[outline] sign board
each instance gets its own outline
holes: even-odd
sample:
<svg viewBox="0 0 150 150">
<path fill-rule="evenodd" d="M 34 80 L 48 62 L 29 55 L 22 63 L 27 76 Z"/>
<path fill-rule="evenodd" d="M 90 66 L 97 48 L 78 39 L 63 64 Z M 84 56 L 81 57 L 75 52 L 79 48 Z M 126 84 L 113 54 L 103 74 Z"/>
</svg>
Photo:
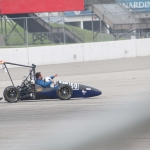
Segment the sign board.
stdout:
<svg viewBox="0 0 150 150">
<path fill-rule="evenodd" d="M 84 10 L 84 0 L 0 0 L 0 14 L 15 14 L 28 13 L 32 13 L 49 12 L 56 12 L 73 11 L 79 11 Z"/>
<path fill-rule="evenodd" d="M 146 12 L 150 12 L 150 0 L 149 1 L 147 0 L 117 0 L 117 3 L 119 3 L 125 7 L 126 8 L 130 10 L 131 11 L 137 11 Z"/>
</svg>

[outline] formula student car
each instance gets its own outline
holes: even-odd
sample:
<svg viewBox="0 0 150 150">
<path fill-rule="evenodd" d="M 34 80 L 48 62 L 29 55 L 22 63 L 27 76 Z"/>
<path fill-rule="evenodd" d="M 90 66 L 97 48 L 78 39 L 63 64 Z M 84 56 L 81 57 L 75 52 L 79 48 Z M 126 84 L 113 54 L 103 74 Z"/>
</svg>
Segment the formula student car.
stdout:
<svg viewBox="0 0 150 150">
<path fill-rule="evenodd" d="M 61 81 L 57 81 L 55 85 L 48 87 L 45 88 L 39 85 L 35 84 L 35 71 L 36 65 L 32 64 L 32 66 L 28 66 L 24 65 L 1 61 L 0 63 L 2 64 L 4 70 L 7 72 L 12 83 L 12 86 L 6 87 L 3 93 L 4 98 L 6 101 L 11 103 L 16 102 L 19 100 L 29 100 L 48 99 L 55 99 L 68 100 L 71 98 L 85 98 L 97 96 L 102 94 L 103 93 L 99 90 L 95 88 L 89 86 L 83 85 L 77 83 L 65 82 Z M 22 82 L 21 85 L 17 86 L 15 86 L 12 79 L 8 69 L 7 66 L 7 64 L 30 68 L 29 70 L 29 74 L 26 76 L 25 77 Z M 47 80 L 50 80 L 50 78 L 47 78 Z"/>
</svg>

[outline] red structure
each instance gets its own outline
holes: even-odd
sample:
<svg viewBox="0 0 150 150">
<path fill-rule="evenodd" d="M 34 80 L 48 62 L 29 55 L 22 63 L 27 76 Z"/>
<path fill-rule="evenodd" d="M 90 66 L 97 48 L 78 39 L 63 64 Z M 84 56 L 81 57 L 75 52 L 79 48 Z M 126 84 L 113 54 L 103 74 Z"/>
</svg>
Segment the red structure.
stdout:
<svg viewBox="0 0 150 150">
<path fill-rule="evenodd" d="M 0 0 L 0 14 L 6 14 L 4 15 L 11 14 L 17 14 L 30 13 L 47 12 L 56 12 L 73 11 L 84 10 L 84 0 Z"/>
</svg>

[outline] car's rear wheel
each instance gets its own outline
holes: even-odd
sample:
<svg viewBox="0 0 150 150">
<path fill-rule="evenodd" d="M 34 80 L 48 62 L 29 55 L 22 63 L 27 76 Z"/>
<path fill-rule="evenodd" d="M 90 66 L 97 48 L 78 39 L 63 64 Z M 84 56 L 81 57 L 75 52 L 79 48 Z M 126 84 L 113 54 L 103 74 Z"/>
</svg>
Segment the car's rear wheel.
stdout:
<svg viewBox="0 0 150 150">
<path fill-rule="evenodd" d="M 60 85 L 57 90 L 57 95 L 59 99 L 64 100 L 69 100 L 72 96 L 73 92 L 71 87 L 68 85 Z"/>
<path fill-rule="evenodd" d="M 4 91 L 3 94 L 6 101 L 12 103 L 17 102 L 18 101 L 20 97 L 20 93 L 18 89 L 16 87 L 12 86 L 9 86 L 11 87 L 7 87 Z"/>
</svg>

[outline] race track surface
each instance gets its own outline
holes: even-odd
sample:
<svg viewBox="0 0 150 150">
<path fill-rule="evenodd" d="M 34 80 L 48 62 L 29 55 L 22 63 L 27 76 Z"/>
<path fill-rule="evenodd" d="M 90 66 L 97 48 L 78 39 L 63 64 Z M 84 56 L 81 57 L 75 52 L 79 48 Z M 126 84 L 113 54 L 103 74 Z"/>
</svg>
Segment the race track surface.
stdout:
<svg viewBox="0 0 150 150">
<path fill-rule="evenodd" d="M 150 57 L 141 57 L 135 58 L 102 61 L 79 63 L 53 65 L 41 66 L 37 66 L 36 71 L 41 71 L 45 77 L 56 73 L 59 75 L 55 80 L 75 82 L 94 87 L 100 89 L 103 93 L 103 95 L 94 98 L 84 99 L 73 99 L 65 101 L 56 100 L 21 101 L 12 104 L 8 103 L 4 100 L 0 101 L 0 150 L 81 150 L 115 149 L 132 150 L 150 150 Z M 13 68 L 9 70 L 16 85 L 20 83 L 22 77 L 28 73 L 28 69 L 24 68 Z M 7 75 L 3 70 L 0 70 L 0 96 L 2 96 L 4 88 L 11 84 Z"/>
</svg>

